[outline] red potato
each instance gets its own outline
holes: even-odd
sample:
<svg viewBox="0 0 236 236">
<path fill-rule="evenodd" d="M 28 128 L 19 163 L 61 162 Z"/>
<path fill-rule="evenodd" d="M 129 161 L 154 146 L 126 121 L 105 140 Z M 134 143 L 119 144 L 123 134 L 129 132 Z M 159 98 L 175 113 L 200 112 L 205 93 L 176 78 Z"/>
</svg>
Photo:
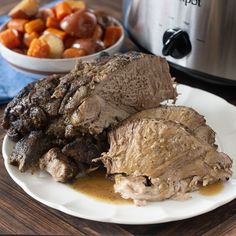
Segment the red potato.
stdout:
<svg viewBox="0 0 236 236">
<path fill-rule="evenodd" d="M 115 23 L 112 17 L 107 15 L 105 12 L 101 11 L 95 11 L 94 15 L 95 14 L 97 18 L 97 23 L 104 29 L 105 29 L 109 26 L 114 26 L 115 24 Z"/>
<path fill-rule="evenodd" d="M 67 35 L 67 36 L 64 41 L 65 50 L 66 49 L 71 48 L 73 44 L 76 40 L 77 38 Z"/>
<path fill-rule="evenodd" d="M 49 55 L 50 58 L 61 58 L 64 51 L 64 47 L 63 42 L 60 38 L 51 33 L 48 33 L 43 35 L 38 39 L 46 41 L 49 46 L 50 50 Z"/>
<path fill-rule="evenodd" d="M 77 11 L 79 9 L 85 9 L 86 7 L 86 5 L 84 1 L 72 0 L 65 0 L 65 2 L 69 4 L 72 10 L 73 11 Z"/>
<path fill-rule="evenodd" d="M 77 57 L 86 56 L 87 54 L 87 53 L 84 49 L 76 48 L 69 48 L 65 50 L 63 54 L 63 58 L 73 58 Z"/>
<path fill-rule="evenodd" d="M 92 13 L 87 10 L 81 10 L 72 14 L 71 14 L 63 19 L 60 25 L 63 30 L 72 36 L 74 36 L 80 38 L 88 38 L 93 36 L 97 23 L 96 16 Z"/>
<path fill-rule="evenodd" d="M 37 0 L 23 0 L 18 4 L 10 11 L 8 15 L 12 18 L 22 18 L 27 19 L 31 17 L 36 15 L 38 12 L 39 4 Z"/>
<path fill-rule="evenodd" d="M 73 43 L 72 47 L 74 48 L 83 49 L 89 54 L 91 54 L 102 50 L 106 47 L 104 47 L 104 43 L 100 40 L 97 40 L 93 38 L 87 38 L 85 39 L 78 39 Z"/>
</svg>

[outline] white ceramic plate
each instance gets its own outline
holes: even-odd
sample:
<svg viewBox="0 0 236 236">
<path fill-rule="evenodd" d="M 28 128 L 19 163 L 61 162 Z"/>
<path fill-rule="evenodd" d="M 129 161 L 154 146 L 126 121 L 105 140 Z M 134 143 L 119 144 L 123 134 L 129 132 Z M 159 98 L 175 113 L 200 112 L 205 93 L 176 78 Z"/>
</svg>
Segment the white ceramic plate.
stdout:
<svg viewBox="0 0 236 236">
<path fill-rule="evenodd" d="M 24 189 L 24 191 L 37 200 L 48 206 L 74 216 L 98 221 L 128 224 L 148 224 L 165 222 L 179 220 L 199 215 L 212 210 L 233 200 L 236 196 L 236 175 L 224 185 L 224 189 L 219 194 L 209 197 L 203 196 L 196 192 L 191 194 L 192 198 L 188 200 L 184 201 L 166 200 L 168 201 L 149 203 L 143 207 L 137 207 L 133 205 L 119 205 L 104 203 L 93 199 L 76 191 L 64 184 L 57 183 L 48 175 L 42 172 L 38 172 L 33 175 L 29 173 L 20 173 L 17 168 L 8 164 L 8 159 L 14 145 L 6 136 L 3 145 L 3 156 L 5 160 L 5 165 L 8 172 L 15 182 Z M 224 100 L 214 95 L 201 90 L 182 85 L 178 85 L 177 89 L 180 94 L 177 101 L 177 105 L 183 105 L 192 107 L 205 116 L 207 123 L 217 132 L 217 141 L 220 150 L 225 152 L 233 158 L 236 163 L 236 148 L 235 144 L 236 136 L 236 107 L 228 103 Z M 235 163 L 233 169 L 235 173 Z"/>
</svg>

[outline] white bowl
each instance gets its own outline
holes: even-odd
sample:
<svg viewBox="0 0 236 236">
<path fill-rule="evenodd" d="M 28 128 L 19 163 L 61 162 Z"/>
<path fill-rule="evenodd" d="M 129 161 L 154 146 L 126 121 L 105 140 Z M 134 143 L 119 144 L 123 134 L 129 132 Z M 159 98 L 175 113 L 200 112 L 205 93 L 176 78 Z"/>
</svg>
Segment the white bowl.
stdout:
<svg viewBox="0 0 236 236">
<path fill-rule="evenodd" d="M 37 58 L 24 55 L 15 52 L 9 49 L 0 43 L 0 51 L 3 58 L 10 64 L 17 69 L 26 72 L 37 74 L 41 74 L 46 75 L 44 74 L 61 73 L 66 73 L 70 71 L 74 66 L 78 58 L 84 61 L 89 61 L 98 58 L 102 52 L 106 52 L 111 55 L 119 51 L 122 46 L 125 36 L 124 29 L 120 22 L 114 18 L 112 19 L 115 23 L 122 28 L 122 35 L 116 43 L 110 47 L 96 53 L 81 57 L 76 58 L 62 59 L 55 59 Z M 1 31 L 5 30 L 7 23 L 1 26 Z"/>
</svg>

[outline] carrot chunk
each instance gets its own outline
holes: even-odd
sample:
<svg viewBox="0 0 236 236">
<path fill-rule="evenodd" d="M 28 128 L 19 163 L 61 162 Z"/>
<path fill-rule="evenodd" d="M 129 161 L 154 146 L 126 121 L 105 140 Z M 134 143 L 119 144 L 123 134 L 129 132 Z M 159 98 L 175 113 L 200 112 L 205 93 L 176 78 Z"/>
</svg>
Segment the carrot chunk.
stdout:
<svg viewBox="0 0 236 236">
<path fill-rule="evenodd" d="M 10 29 L 14 29 L 20 32 L 23 32 L 23 34 L 25 30 L 24 28 L 25 24 L 29 21 L 25 19 L 12 19 L 8 22 L 7 27 Z"/>
<path fill-rule="evenodd" d="M 117 26 L 108 26 L 106 29 L 105 33 L 104 40 L 105 47 L 109 47 L 118 41 L 119 38 L 121 37 L 122 31 L 121 27 Z"/>
<path fill-rule="evenodd" d="M 69 4 L 65 2 L 61 2 L 59 3 L 55 6 L 56 16 L 59 21 L 63 19 L 66 16 L 72 13 L 72 10 Z"/>
<path fill-rule="evenodd" d="M 79 57 L 87 55 L 87 53 L 84 49 L 76 48 L 69 48 L 65 50 L 63 54 L 63 58 L 72 58 Z"/>
<path fill-rule="evenodd" d="M 49 28 L 45 30 L 44 33 L 51 33 L 55 35 L 61 39 L 64 40 L 67 34 L 66 32 L 53 28 Z"/>
<path fill-rule="evenodd" d="M 49 28 L 60 28 L 60 21 L 58 21 L 56 17 L 52 17 L 51 16 L 47 17 L 46 23 L 46 27 Z"/>
<path fill-rule="evenodd" d="M 8 29 L 0 33 L 0 42 L 8 48 L 10 49 L 17 48 L 21 44 L 18 33 L 16 30 L 12 29 Z"/>
<path fill-rule="evenodd" d="M 30 34 L 30 33 L 35 32 L 39 32 L 43 31 L 45 27 L 44 23 L 42 19 L 37 19 L 33 20 L 25 24 L 25 31 Z"/>
<path fill-rule="evenodd" d="M 39 39 L 33 39 L 33 41 L 31 43 L 27 53 L 28 56 L 36 57 L 41 58 L 48 58 L 50 53 L 50 48 L 48 44 L 45 40 Z"/>
</svg>

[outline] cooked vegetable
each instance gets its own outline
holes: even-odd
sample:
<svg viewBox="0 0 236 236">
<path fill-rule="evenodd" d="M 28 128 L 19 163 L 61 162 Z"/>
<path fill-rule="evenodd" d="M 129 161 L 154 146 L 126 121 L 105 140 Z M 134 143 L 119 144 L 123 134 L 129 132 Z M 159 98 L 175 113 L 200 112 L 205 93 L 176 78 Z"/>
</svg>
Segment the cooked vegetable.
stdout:
<svg viewBox="0 0 236 236">
<path fill-rule="evenodd" d="M 73 44 L 77 38 L 73 37 L 69 35 L 68 35 L 65 40 L 64 43 L 65 49 L 71 48 Z"/>
<path fill-rule="evenodd" d="M 19 45 L 20 47 L 21 41 L 20 43 L 19 35 L 17 31 L 13 29 L 8 29 L 0 33 L 0 42 L 8 48 L 10 49 L 17 48 Z"/>
<path fill-rule="evenodd" d="M 121 35 L 122 29 L 116 25 L 112 17 L 107 16 L 104 12 L 93 11 L 87 8 L 85 2 L 81 0 L 64 0 L 58 3 L 53 7 L 38 10 L 38 0 L 22 0 L 19 4 L 10 11 L 9 16 L 12 16 L 7 25 L 7 30 L 0 32 L 0 42 L 7 47 L 17 52 L 26 54 L 34 57 L 51 58 L 67 58 L 78 57 L 91 54 L 102 50 L 106 47 L 113 45 L 117 41 Z M 46 52 L 40 52 L 43 48 Z"/>
<path fill-rule="evenodd" d="M 79 9 L 85 9 L 86 7 L 85 2 L 83 1 L 69 0 L 64 1 L 69 4 L 72 10 L 75 11 Z"/>
<path fill-rule="evenodd" d="M 112 17 L 107 15 L 105 12 L 101 11 L 96 11 L 95 14 L 97 19 L 97 23 L 104 29 L 105 29 L 109 26 L 115 25 L 115 23 Z"/>
<path fill-rule="evenodd" d="M 65 50 L 63 54 L 63 58 L 73 58 L 77 57 L 86 56 L 87 54 L 87 53 L 84 49 L 78 48 L 69 48 Z"/>
<path fill-rule="evenodd" d="M 68 33 L 66 33 L 63 31 L 53 28 L 49 28 L 45 30 L 44 33 L 44 34 L 51 33 L 63 40 L 64 40 L 67 34 Z"/>
<path fill-rule="evenodd" d="M 106 29 L 104 39 L 104 43 L 106 48 L 111 46 L 112 45 L 117 42 L 117 40 L 121 37 L 122 33 L 122 31 L 121 27 L 117 26 L 108 26 Z"/>
<path fill-rule="evenodd" d="M 49 44 L 45 41 L 47 40 L 39 39 L 35 38 L 37 39 L 33 39 L 33 41 L 31 43 L 27 53 L 28 56 L 36 57 L 41 58 L 48 58 L 50 54 L 50 49 Z"/>
<path fill-rule="evenodd" d="M 33 40 L 33 39 L 38 38 L 39 38 L 39 34 L 37 32 L 33 32 L 29 34 L 27 33 L 25 33 L 23 38 L 23 42 L 26 47 L 29 48 L 31 43 Z"/>
<path fill-rule="evenodd" d="M 41 18 L 43 21 L 46 21 L 48 17 L 56 17 L 55 9 L 53 8 L 43 8 L 45 9 L 40 9 L 37 16 L 39 17 L 37 18 Z"/>
<path fill-rule="evenodd" d="M 25 24 L 25 31 L 30 34 L 30 33 L 35 32 L 41 32 L 45 29 L 45 25 L 42 19 L 36 19 L 34 20 L 33 20 Z"/>
<path fill-rule="evenodd" d="M 87 10 L 81 10 L 79 11 L 74 13 L 68 16 L 63 19 L 60 25 L 63 30 L 72 36 L 75 36 L 81 38 L 87 38 L 92 37 L 93 34 L 95 30 L 97 22 L 96 17 L 95 15 Z"/>
<path fill-rule="evenodd" d="M 55 6 L 56 16 L 58 20 L 62 20 L 65 17 L 72 13 L 72 10 L 70 6 L 67 2 L 61 2 L 59 3 Z"/>
<path fill-rule="evenodd" d="M 14 29 L 18 31 L 23 33 L 25 30 L 24 28 L 25 24 L 29 21 L 25 19 L 13 19 L 9 21 L 7 25 L 8 28 L 10 29 Z"/>
<path fill-rule="evenodd" d="M 91 54 L 101 50 L 104 49 L 104 45 L 102 41 L 101 40 L 97 40 L 93 38 L 87 38 L 85 39 L 78 39 L 73 43 L 72 47 L 75 48 L 83 49 L 89 54 Z"/>
<path fill-rule="evenodd" d="M 64 49 L 63 41 L 58 37 L 51 33 L 47 33 L 49 34 L 45 34 L 40 37 L 41 40 L 45 40 L 48 44 L 50 49 L 49 57 L 52 58 L 61 58 L 63 53 Z"/>
<path fill-rule="evenodd" d="M 58 21 L 56 17 L 48 16 L 46 22 L 46 27 L 49 28 L 60 28 L 60 21 Z"/>
<path fill-rule="evenodd" d="M 36 15 L 38 11 L 39 5 L 37 0 L 23 0 L 18 4 L 9 12 L 9 16 L 12 18 L 28 18 Z"/>
<path fill-rule="evenodd" d="M 97 23 L 93 36 L 93 38 L 97 39 L 101 39 L 103 35 L 103 31 L 102 27 L 98 24 Z"/>
</svg>

